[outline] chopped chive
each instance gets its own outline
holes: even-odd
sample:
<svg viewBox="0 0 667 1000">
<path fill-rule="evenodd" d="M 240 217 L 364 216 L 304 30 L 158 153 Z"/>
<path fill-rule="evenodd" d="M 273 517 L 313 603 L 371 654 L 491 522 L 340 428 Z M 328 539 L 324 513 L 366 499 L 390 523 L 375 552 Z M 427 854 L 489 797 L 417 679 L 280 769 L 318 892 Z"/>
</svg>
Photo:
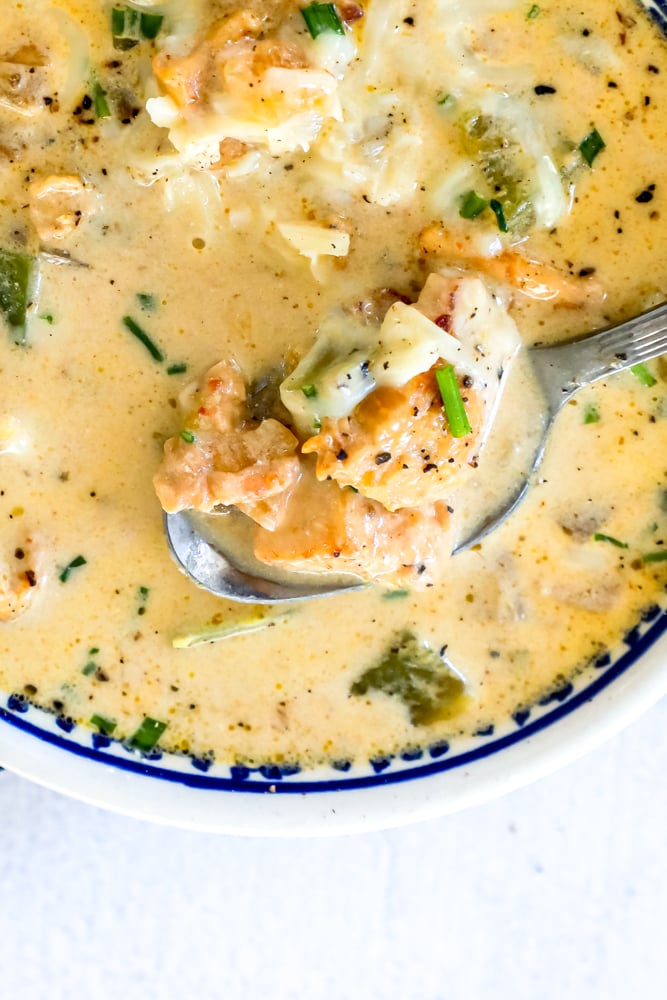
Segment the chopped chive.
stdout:
<svg viewBox="0 0 667 1000">
<path fill-rule="evenodd" d="M 602 533 L 596 533 L 593 536 L 595 541 L 609 543 L 619 548 L 628 549 L 628 544 L 612 536 Z"/>
<path fill-rule="evenodd" d="M 471 190 L 462 197 L 459 214 L 463 219 L 473 219 L 480 215 L 489 205 L 489 202 L 473 190 Z"/>
<path fill-rule="evenodd" d="M 534 19 L 538 17 L 541 13 L 541 9 L 539 5 L 533 4 L 530 8 L 527 13 L 527 19 Z"/>
<path fill-rule="evenodd" d="M 646 553 L 642 555 L 642 561 L 646 563 L 655 563 L 660 562 L 667 561 L 667 550 L 663 550 L 661 551 L 657 551 Z"/>
<path fill-rule="evenodd" d="M 139 727 L 129 739 L 127 745 L 132 749 L 138 750 L 144 753 L 150 752 L 154 747 L 167 727 L 167 723 L 147 717 L 146 716 Z"/>
<path fill-rule="evenodd" d="M 106 92 L 97 80 L 93 85 L 93 99 L 95 114 L 98 119 L 108 118 L 111 117 L 111 111 L 106 96 Z"/>
<path fill-rule="evenodd" d="M 315 2 L 302 9 L 301 13 L 312 38 L 316 39 L 321 33 L 332 32 L 340 35 L 344 35 L 344 28 L 333 3 L 321 3 Z"/>
<path fill-rule="evenodd" d="M 436 378 L 452 436 L 458 438 L 468 435 L 472 430 L 460 392 L 455 372 L 452 365 L 448 365 L 436 371 Z"/>
<path fill-rule="evenodd" d="M 26 317 L 33 275 L 34 259 L 30 256 L 0 249 L 0 314 L 4 315 L 16 343 L 25 345 Z"/>
<path fill-rule="evenodd" d="M 302 391 L 304 395 L 308 398 L 313 398 L 317 397 L 317 390 L 315 386 L 311 384 L 302 386 Z"/>
<path fill-rule="evenodd" d="M 180 436 L 186 443 L 191 444 L 195 442 L 195 436 L 190 430 L 184 429 L 180 431 Z"/>
<path fill-rule="evenodd" d="M 589 404 L 586 408 L 584 415 L 584 424 L 591 424 L 596 423 L 600 421 L 600 414 L 598 409 L 595 404 Z"/>
<path fill-rule="evenodd" d="M 96 726 L 100 732 L 106 735 L 111 735 L 115 730 L 117 725 L 116 721 L 111 720 L 95 713 L 90 719 L 90 724 Z"/>
<path fill-rule="evenodd" d="M 92 656 L 95 655 L 99 654 L 100 650 L 98 647 L 91 647 L 88 652 L 88 655 Z"/>
<path fill-rule="evenodd" d="M 177 363 L 170 365 L 167 369 L 167 374 L 171 376 L 172 375 L 182 374 L 186 372 L 188 368 L 187 364 L 183 363 Z"/>
<path fill-rule="evenodd" d="M 164 19 L 163 15 L 147 13 L 142 12 L 140 16 L 140 28 L 142 36 L 147 40 L 154 40 L 160 32 Z"/>
<path fill-rule="evenodd" d="M 141 600 L 145 602 L 149 595 L 150 591 L 148 587 L 142 585 L 138 589 L 138 596 Z"/>
<path fill-rule="evenodd" d="M 322 425 L 322 421 L 318 418 L 317 417 L 314 421 L 313 426 L 314 430 L 317 431 L 321 430 Z"/>
<path fill-rule="evenodd" d="M 45 314 L 40 314 L 38 318 L 43 321 L 52 326 L 54 322 L 54 318 L 52 314 L 47 313 Z"/>
<path fill-rule="evenodd" d="M 69 579 L 72 570 L 80 567 L 86 564 L 87 562 L 86 558 L 81 555 L 79 555 L 72 560 L 62 571 L 59 576 L 60 583 L 65 583 Z"/>
<path fill-rule="evenodd" d="M 122 321 L 124 325 L 136 338 L 142 342 L 154 359 L 159 362 L 164 361 L 164 356 L 161 350 L 153 341 L 147 333 L 129 316 L 125 316 Z"/>
<path fill-rule="evenodd" d="M 142 309 L 149 311 L 154 311 L 157 306 L 157 299 L 153 294 L 140 292 L 135 295 Z"/>
<path fill-rule="evenodd" d="M 637 379 L 646 387 L 651 387 L 655 385 L 657 380 L 655 378 L 644 363 L 640 363 L 631 367 L 630 369 Z"/>
<path fill-rule="evenodd" d="M 585 161 L 590 167 L 597 156 L 605 147 L 605 143 L 598 131 L 594 128 L 582 141 L 578 147 Z"/>
<path fill-rule="evenodd" d="M 452 94 L 448 93 L 442 95 L 438 97 L 436 103 L 440 106 L 444 106 L 449 104 L 454 103 L 455 99 Z"/>
<path fill-rule="evenodd" d="M 504 233 L 508 233 L 508 227 L 503 208 L 501 202 L 496 199 L 492 199 L 489 203 L 490 208 L 492 209 L 496 217 L 499 230 Z"/>
<path fill-rule="evenodd" d="M 97 664 L 90 660 L 82 669 L 81 673 L 85 676 L 89 676 L 95 672 L 98 669 Z"/>
<path fill-rule="evenodd" d="M 162 14 L 153 14 L 139 11 L 128 6 L 111 8 L 111 28 L 114 46 L 117 50 L 126 51 L 137 45 L 141 39 L 154 40 L 161 29 L 164 18 Z"/>
<path fill-rule="evenodd" d="M 382 600 L 393 600 L 406 598 L 410 596 L 410 591 L 406 589 L 398 589 L 394 590 L 387 590 L 382 593 Z"/>
</svg>

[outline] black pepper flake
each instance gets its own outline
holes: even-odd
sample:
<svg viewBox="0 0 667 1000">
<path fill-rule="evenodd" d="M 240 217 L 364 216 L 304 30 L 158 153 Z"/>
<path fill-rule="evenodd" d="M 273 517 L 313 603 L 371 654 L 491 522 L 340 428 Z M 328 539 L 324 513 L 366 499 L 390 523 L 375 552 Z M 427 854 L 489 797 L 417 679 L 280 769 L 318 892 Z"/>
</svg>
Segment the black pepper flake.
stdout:
<svg viewBox="0 0 667 1000">
<path fill-rule="evenodd" d="M 640 194 L 635 197 L 635 202 L 642 204 L 648 203 L 652 201 L 654 196 L 651 187 L 655 188 L 653 185 L 643 190 Z"/>
<path fill-rule="evenodd" d="M 337 460 L 340 461 L 345 461 L 348 457 L 347 453 L 344 449 L 340 449 L 336 456 Z"/>
<path fill-rule="evenodd" d="M 471 376 L 469 375 L 465 375 L 462 380 L 462 383 L 465 388 L 470 388 L 473 384 L 473 380 Z"/>
<path fill-rule="evenodd" d="M 594 267 L 584 267 L 579 270 L 578 275 L 581 278 L 587 277 L 593 275 L 597 269 Z"/>
<path fill-rule="evenodd" d="M 656 75 L 660 73 L 660 71 L 658 67 L 652 64 L 648 64 L 647 69 L 647 71 Z"/>
<path fill-rule="evenodd" d="M 423 472 L 426 473 L 435 470 L 437 471 L 437 465 L 431 462 L 426 464 L 423 468 Z"/>
<path fill-rule="evenodd" d="M 37 586 L 37 581 L 35 572 L 31 569 L 25 570 L 25 577 L 28 583 L 31 588 Z"/>
<path fill-rule="evenodd" d="M 90 96 L 86 94 L 82 101 L 82 106 L 84 110 L 89 110 L 92 106 L 93 102 Z"/>
<path fill-rule="evenodd" d="M 536 95 L 540 96 L 545 95 L 550 95 L 556 93 L 556 88 L 550 85 L 541 84 L 534 87 L 534 91 Z"/>
<path fill-rule="evenodd" d="M 381 465 L 386 463 L 390 461 L 392 457 L 390 452 L 381 452 L 376 455 L 375 459 L 376 465 Z"/>
<path fill-rule="evenodd" d="M 23 549 L 19 547 L 15 549 L 14 555 L 17 560 L 21 560 L 25 558 L 25 553 Z"/>
<path fill-rule="evenodd" d="M 333 558 L 339 558 L 341 554 L 340 550 L 334 550 L 332 553 Z"/>
<path fill-rule="evenodd" d="M 413 17 L 409 16 L 403 19 L 403 23 L 404 23 L 409 26 L 414 26 L 415 21 Z"/>
</svg>

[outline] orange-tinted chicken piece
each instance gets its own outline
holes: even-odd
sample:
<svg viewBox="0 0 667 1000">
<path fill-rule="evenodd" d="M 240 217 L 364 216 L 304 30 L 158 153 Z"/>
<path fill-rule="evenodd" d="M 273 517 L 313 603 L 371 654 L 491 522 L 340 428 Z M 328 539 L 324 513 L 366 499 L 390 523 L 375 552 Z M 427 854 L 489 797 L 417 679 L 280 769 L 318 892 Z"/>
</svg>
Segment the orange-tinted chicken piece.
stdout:
<svg viewBox="0 0 667 1000">
<path fill-rule="evenodd" d="M 300 462 L 296 452 L 298 441 L 283 424 L 270 418 L 259 422 L 250 419 L 247 412 L 245 383 L 239 368 L 232 361 L 223 361 L 212 368 L 205 376 L 193 397 L 191 411 L 186 415 L 184 431 L 166 442 L 163 461 L 154 479 L 154 486 L 163 508 L 170 513 L 189 508 L 208 513 L 218 506 L 237 505 L 259 520 L 274 523 L 277 507 L 269 500 L 293 488 L 300 475 Z"/>
<path fill-rule="evenodd" d="M 451 551 L 450 522 L 447 506 L 441 502 L 421 509 L 407 509 L 390 512 L 379 503 L 330 481 L 318 483 L 310 470 L 306 469 L 292 496 L 285 516 L 275 531 L 256 530 L 255 555 L 263 562 L 289 569 L 317 572 L 324 571 L 355 574 L 366 580 L 376 581 L 390 586 L 422 589 L 432 585 L 439 577 Z"/>
</svg>

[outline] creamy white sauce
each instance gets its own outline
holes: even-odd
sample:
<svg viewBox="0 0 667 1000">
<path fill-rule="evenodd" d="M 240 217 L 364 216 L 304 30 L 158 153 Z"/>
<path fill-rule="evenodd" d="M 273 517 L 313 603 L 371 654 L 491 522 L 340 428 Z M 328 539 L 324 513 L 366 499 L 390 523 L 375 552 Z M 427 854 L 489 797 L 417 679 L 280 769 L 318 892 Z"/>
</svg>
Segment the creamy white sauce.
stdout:
<svg viewBox="0 0 667 1000">
<path fill-rule="evenodd" d="M 287 351 L 304 354 L 329 311 L 382 286 L 416 297 L 427 272 L 420 263 L 417 234 L 435 220 L 458 226 L 475 249 L 498 240 L 491 219 L 464 222 L 443 186 L 465 166 L 455 114 L 433 100 L 444 92 L 467 104 L 506 90 L 516 94 L 549 154 L 582 139 L 594 124 L 607 143 L 592 169 L 579 168 L 571 207 L 553 229 L 546 214 L 520 249 L 569 273 L 592 267 L 608 297 L 573 310 L 514 297 L 512 313 L 526 343 L 569 336 L 640 311 L 667 294 L 667 251 L 663 237 L 667 112 L 664 100 L 665 45 L 632 4 L 622 10 L 637 23 L 624 30 L 608 3 L 560 4 L 528 22 L 525 4 L 486 4 L 463 30 L 460 4 L 371 3 L 357 31 L 359 54 L 337 88 L 344 121 L 328 123 L 308 153 L 259 154 L 227 175 L 186 169 L 142 108 L 158 92 L 150 72 L 150 42 L 122 54 L 112 48 L 106 10 L 89 0 L 41 4 L 50 17 L 27 17 L 19 3 L 10 3 L 0 56 L 12 56 L 26 43 L 49 51 L 60 99 L 56 109 L 42 101 L 29 118 L 0 104 L 0 248 L 38 253 L 40 242 L 27 211 L 31 178 L 77 174 L 96 192 L 97 208 L 60 247 L 85 266 L 41 261 L 41 291 L 29 314 L 27 348 L 0 343 L 3 391 L 0 407 L 0 558 L 15 567 L 17 549 L 33 550 L 41 583 L 27 612 L 0 625 L 1 688 L 86 724 L 94 714 L 114 720 L 119 739 L 135 731 L 145 715 L 168 723 L 160 745 L 229 760 L 303 762 L 387 753 L 498 720 L 571 674 L 635 623 L 641 610 L 663 594 L 665 564 L 641 562 L 642 553 L 661 551 L 667 527 L 662 498 L 666 482 L 667 407 L 662 362 L 652 367 L 658 383 L 649 389 L 628 372 L 583 391 L 559 417 L 537 483 L 516 515 L 476 550 L 455 557 L 443 583 L 423 594 L 388 600 L 376 588 L 304 606 L 276 627 L 214 645 L 174 650 L 172 636 L 217 620 L 243 619 L 245 612 L 197 589 L 181 575 L 168 556 L 152 482 L 164 439 L 180 430 L 175 400 L 185 385 L 222 357 L 234 356 L 251 378 L 277 363 Z M 407 628 L 446 654 L 465 678 L 471 700 L 463 716 L 427 727 L 413 726 L 399 700 L 383 695 L 349 697 L 350 684 Z M 479 509 L 505 495 L 530 450 L 539 418 L 518 369 L 500 416 L 520 437 L 508 455 L 504 434 L 487 448 Z M 351 235 L 348 257 L 318 259 L 314 267 L 280 236 L 278 223 L 324 222 L 335 216 Z M 187 52 L 210 24 L 207 4 L 168 9 L 174 50 Z M 81 100 L 91 72 L 103 83 L 114 117 L 86 125 Z M 127 314 L 141 324 L 167 359 L 158 364 L 121 322 Z M 71 19 L 66 41 L 84 35 L 71 62 L 51 29 L 51 15 Z M 70 79 L 87 48 L 91 66 L 77 92 Z M 79 554 L 87 560 L 61 584 L 59 574 Z M 125 126 L 116 112 L 123 101 L 138 112 Z M 593 36 L 596 52 L 560 42 Z M 155 296 L 155 310 L 142 309 L 137 292 Z M 627 550 L 593 538 L 596 532 L 622 540 Z M 583 414 L 594 404 L 601 419 L 587 425 Z M 539 84 L 555 86 L 555 95 L 535 96 Z M 182 362 L 188 372 L 168 376 L 167 366 Z M 650 204 L 635 198 L 654 183 Z"/>
</svg>

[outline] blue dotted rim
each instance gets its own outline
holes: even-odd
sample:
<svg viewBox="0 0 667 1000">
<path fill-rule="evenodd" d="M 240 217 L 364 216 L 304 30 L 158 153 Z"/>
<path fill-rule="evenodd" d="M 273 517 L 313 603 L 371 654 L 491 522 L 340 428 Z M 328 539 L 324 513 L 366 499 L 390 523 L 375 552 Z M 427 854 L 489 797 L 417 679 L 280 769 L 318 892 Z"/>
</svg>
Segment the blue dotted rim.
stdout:
<svg viewBox="0 0 667 1000">
<path fill-rule="evenodd" d="M 667 612 L 656 609 L 657 620 L 641 635 L 638 626 L 629 632 L 625 639 L 628 650 L 607 667 L 607 657 L 602 659 L 606 668 L 594 681 L 575 694 L 571 683 L 543 700 L 541 705 L 556 699 L 558 706 L 529 723 L 530 709 L 514 714 L 517 730 L 464 752 L 398 771 L 384 770 L 390 767 L 391 757 L 370 762 L 375 774 L 355 777 L 306 781 L 293 779 L 289 775 L 299 770 L 269 766 L 258 769 L 265 780 L 248 780 L 249 768 L 232 766 L 229 778 L 173 770 L 136 759 L 126 759 L 68 740 L 21 717 L 26 708 L 12 709 L 0 708 L 0 721 L 42 741 L 80 757 L 125 771 L 202 790 L 249 793 L 296 794 L 341 791 L 393 784 L 446 772 L 484 759 L 535 735 L 554 724 L 597 696 L 631 667 L 667 629 Z M 637 0 L 663 32 L 667 37 L 667 0 Z M 443 742 L 430 748 L 431 756 L 439 758 L 448 752 L 448 744 Z M 421 756 L 421 751 L 406 751 L 401 756 L 406 763 Z M 476 733 L 478 737 L 492 736 L 492 728 Z M 206 769 L 208 763 L 192 760 L 194 766 Z M 650 612 L 642 618 L 645 622 L 654 617 Z M 339 770 L 346 770 L 350 765 L 346 763 Z"/>
<path fill-rule="evenodd" d="M 295 780 L 272 769 L 264 773 L 265 780 L 247 780 L 244 767 L 237 770 L 245 775 L 227 778 L 203 774 L 196 774 L 175 770 L 134 759 L 126 759 L 67 740 L 57 734 L 44 730 L 6 709 L 0 709 L 0 720 L 40 740 L 80 757 L 125 771 L 202 790 L 249 793 L 296 794 L 345 791 L 398 783 L 442 773 L 482 760 L 537 734 L 557 722 L 597 696 L 632 666 L 667 629 L 667 611 L 655 608 L 657 617 L 641 636 L 638 627 L 629 632 L 624 641 L 630 647 L 599 676 L 576 694 L 569 695 L 573 685 L 566 687 L 561 696 L 556 692 L 553 696 L 562 703 L 532 722 L 516 720 L 519 729 L 467 751 L 428 763 L 399 770 L 354 777 L 317 780 Z"/>
</svg>

